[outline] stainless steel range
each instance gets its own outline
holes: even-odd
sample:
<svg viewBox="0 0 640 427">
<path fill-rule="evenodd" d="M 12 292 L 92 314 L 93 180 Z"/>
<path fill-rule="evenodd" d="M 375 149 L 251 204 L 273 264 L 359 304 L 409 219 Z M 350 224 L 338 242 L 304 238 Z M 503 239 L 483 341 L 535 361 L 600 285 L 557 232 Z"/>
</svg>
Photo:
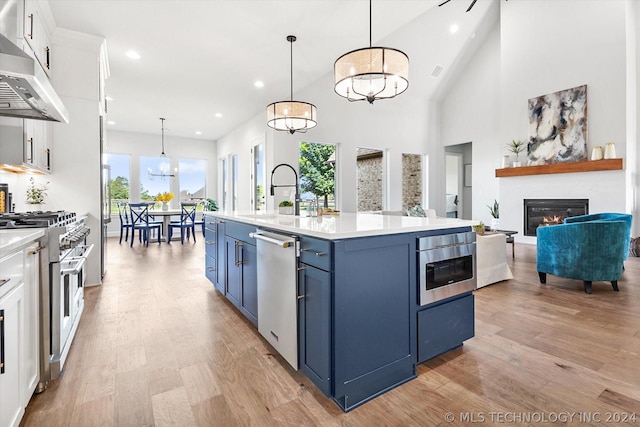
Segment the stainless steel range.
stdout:
<svg viewBox="0 0 640 427">
<path fill-rule="evenodd" d="M 40 381 L 35 392 L 41 392 L 47 387 L 50 380 L 57 379 L 62 371 L 84 308 L 84 287 L 85 281 L 84 264 L 94 245 L 86 246 L 86 238 L 90 231 L 85 225 L 86 216 L 80 217 L 71 212 L 59 211 L 55 212 L 35 212 L 0 214 L 0 229 L 31 228 L 46 228 L 45 235 L 40 240 L 40 310 L 41 334 Z"/>
</svg>

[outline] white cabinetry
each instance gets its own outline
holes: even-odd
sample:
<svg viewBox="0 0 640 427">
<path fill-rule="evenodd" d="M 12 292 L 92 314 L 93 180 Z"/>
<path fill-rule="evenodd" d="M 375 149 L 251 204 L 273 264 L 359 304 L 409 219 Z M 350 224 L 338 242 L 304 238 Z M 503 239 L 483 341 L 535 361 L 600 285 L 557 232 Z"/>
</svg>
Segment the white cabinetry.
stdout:
<svg viewBox="0 0 640 427">
<path fill-rule="evenodd" d="M 39 282 L 38 278 L 39 266 L 38 246 L 33 242 L 29 247 L 15 252 L 0 260 L 0 427 L 18 426 L 31 397 L 39 380 Z"/>
<path fill-rule="evenodd" d="M 50 75 L 51 67 L 52 50 L 51 37 L 51 32 L 47 25 L 47 20 L 45 17 L 43 6 L 36 0 L 24 0 L 24 11 L 23 34 L 25 40 L 33 52 L 35 56 L 47 75 Z"/>
<path fill-rule="evenodd" d="M 24 162 L 37 169 L 44 172 L 51 172 L 51 159 L 52 131 L 51 124 L 47 121 L 24 119 L 24 133 L 23 131 L 25 157 Z"/>
<path fill-rule="evenodd" d="M 23 265 L 23 255 L 21 251 L 1 260 L 0 261 L 0 279 L 4 284 L 0 289 L 0 336 L 2 340 L 0 344 L 0 427 L 18 426 L 24 412 L 24 407 L 22 403 L 21 380 L 21 356 L 23 352 L 23 338 L 21 333 L 24 323 L 24 286 L 22 269 Z"/>
<path fill-rule="evenodd" d="M 0 140 L 3 144 L 0 156 L 0 163 L 7 165 L 15 165 L 11 167 L 27 172 L 32 171 L 47 173 L 51 173 L 52 131 L 51 123 L 46 121 L 14 118 L 12 117 L 0 117 Z"/>
<path fill-rule="evenodd" d="M 23 344 L 24 354 L 22 358 L 21 375 L 22 379 L 21 384 L 23 386 L 21 396 L 23 408 L 27 406 L 35 390 L 40 378 L 39 357 L 40 352 L 39 335 L 40 314 L 39 305 L 39 265 L 40 257 L 39 252 L 40 248 L 36 243 L 23 250 L 24 269 L 23 267 L 24 293 L 24 342 Z"/>
</svg>

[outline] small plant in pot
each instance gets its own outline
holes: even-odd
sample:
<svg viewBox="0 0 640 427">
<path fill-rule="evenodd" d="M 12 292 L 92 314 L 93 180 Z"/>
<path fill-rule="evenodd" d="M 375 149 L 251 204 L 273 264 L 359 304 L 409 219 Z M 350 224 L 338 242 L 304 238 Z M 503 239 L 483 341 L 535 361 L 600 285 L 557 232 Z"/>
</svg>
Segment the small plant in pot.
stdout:
<svg viewBox="0 0 640 427">
<path fill-rule="evenodd" d="M 485 231 L 485 224 L 481 221 L 479 224 L 475 225 L 472 226 L 473 230 L 475 231 L 477 235 L 484 235 Z"/>
<path fill-rule="evenodd" d="M 492 218 L 491 223 L 491 227 L 490 225 L 491 230 L 495 230 L 498 228 L 499 222 L 499 202 L 496 200 L 494 200 L 493 205 L 487 205 L 490 211 Z"/>
<path fill-rule="evenodd" d="M 519 160 L 519 153 L 523 151 L 525 148 L 525 144 L 523 141 L 519 140 L 512 140 L 512 142 L 507 145 L 507 146 L 509 150 L 510 151 L 516 155 L 516 160 L 511 164 L 515 167 L 517 167 L 521 166 L 521 162 Z"/>
<path fill-rule="evenodd" d="M 286 200 L 279 203 L 279 213 L 282 214 L 293 214 L 293 212 L 294 204 L 290 201 Z"/>
<path fill-rule="evenodd" d="M 47 185 L 48 187 L 49 182 L 43 185 L 36 185 L 34 178 L 30 176 L 30 183 L 27 189 L 26 196 L 26 203 L 30 205 L 34 205 L 36 211 L 41 210 L 41 205 L 45 203 L 46 191 L 48 190 Z"/>
</svg>

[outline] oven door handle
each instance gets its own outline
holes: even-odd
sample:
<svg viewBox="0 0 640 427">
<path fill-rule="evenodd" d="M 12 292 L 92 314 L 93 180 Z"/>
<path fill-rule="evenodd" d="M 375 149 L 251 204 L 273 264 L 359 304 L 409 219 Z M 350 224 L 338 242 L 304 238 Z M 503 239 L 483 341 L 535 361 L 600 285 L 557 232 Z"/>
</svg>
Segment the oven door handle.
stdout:
<svg viewBox="0 0 640 427">
<path fill-rule="evenodd" d="M 65 264 L 72 264 L 72 268 L 61 268 L 61 275 L 67 275 L 71 274 L 76 275 L 80 273 L 85 263 L 87 258 L 93 249 L 94 245 L 92 244 L 86 248 L 82 256 L 74 257 L 64 261 Z"/>
</svg>

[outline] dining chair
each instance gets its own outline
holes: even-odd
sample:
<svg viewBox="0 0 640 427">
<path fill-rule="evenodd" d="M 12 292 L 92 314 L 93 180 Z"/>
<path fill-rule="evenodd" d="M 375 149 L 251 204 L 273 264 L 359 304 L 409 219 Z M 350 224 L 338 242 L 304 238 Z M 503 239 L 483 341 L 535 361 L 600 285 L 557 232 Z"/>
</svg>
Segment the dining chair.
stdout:
<svg viewBox="0 0 640 427">
<path fill-rule="evenodd" d="M 197 218 L 194 222 L 194 228 L 197 227 L 201 227 L 203 238 L 203 239 L 206 237 L 205 232 L 205 223 L 204 210 L 206 210 L 206 205 L 201 202 L 200 202 L 195 205 L 202 204 L 203 204 L 203 210 L 202 214 L 198 220 Z M 196 219 L 197 217 L 197 210 L 196 212 Z"/>
<path fill-rule="evenodd" d="M 168 238 L 168 242 L 170 242 L 172 237 L 174 228 L 179 228 L 181 233 L 180 239 L 182 244 L 184 244 L 185 232 L 188 240 L 193 233 L 194 241 L 196 241 L 195 232 L 195 227 L 196 203 L 188 202 L 181 202 L 181 213 L 179 221 L 172 221 L 169 223 Z"/>
<path fill-rule="evenodd" d="M 135 231 L 138 230 L 139 234 L 139 240 L 148 246 L 150 234 L 151 231 L 156 230 L 158 243 L 161 243 L 161 231 L 162 223 L 160 222 L 150 221 L 149 210 L 149 203 L 130 203 L 129 208 L 131 220 L 132 231 L 130 247 L 133 246 Z"/>
<path fill-rule="evenodd" d="M 120 233 L 119 244 L 121 244 L 123 236 L 123 231 L 125 234 L 125 242 L 127 242 L 129 237 L 129 231 L 132 227 L 130 217 L 128 213 L 128 204 L 125 202 L 117 202 L 116 204 L 119 216 L 120 222 Z"/>
</svg>

